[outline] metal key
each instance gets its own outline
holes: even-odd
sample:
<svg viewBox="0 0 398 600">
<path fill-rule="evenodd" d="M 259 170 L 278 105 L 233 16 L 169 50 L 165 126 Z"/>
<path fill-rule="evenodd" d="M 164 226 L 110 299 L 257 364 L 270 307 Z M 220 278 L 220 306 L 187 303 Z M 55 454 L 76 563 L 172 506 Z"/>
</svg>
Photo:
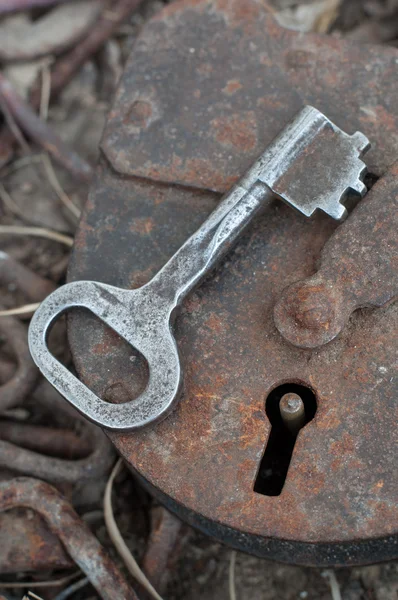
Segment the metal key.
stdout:
<svg viewBox="0 0 398 600">
<path fill-rule="evenodd" d="M 62 395 L 85 416 L 96 424 L 117 431 L 133 430 L 156 422 L 165 417 L 175 405 L 181 391 L 182 371 L 178 350 L 171 328 L 178 307 L 185 297 L 214 266 L 257 213 L 276 198 L 283 200 L 309 218 L 318 208 L 337 220 L 343 220 L 348 214 L 342 202 L 349 189 L 363 196 L 367 190 L 362 180 L 367 167 L 360 158 L 369 147 L 369 140 L 360 131 L 348 136 L 315 108 L 308 106 L 302 109 L 265 151 L 239 182 L 223 198 L 217 207 L 204 223 L 171 258 L 151 281 L 139 289 L 127 290 L 93 281 L 82 281 L 66 284 L 47 297 L 35 313 L 29 329 L 29 343 L 32 357 L 43 374 Z M 142 354 L 149 363 L 149 381 L 141 396 L 123 404 L 111 404 L 102 400 L 80 381 L 49 352 L 47 342 L 49 329 L 59 315 L 72 307 L 84 307 L 90 310 Z"/>
</svg>

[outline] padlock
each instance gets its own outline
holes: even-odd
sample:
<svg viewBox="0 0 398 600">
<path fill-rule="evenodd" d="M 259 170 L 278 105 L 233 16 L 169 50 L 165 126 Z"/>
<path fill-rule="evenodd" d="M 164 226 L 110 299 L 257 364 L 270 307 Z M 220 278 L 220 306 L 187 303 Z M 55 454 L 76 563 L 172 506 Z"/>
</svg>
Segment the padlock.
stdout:
<svg viewBox="0 0 398 600">
<path fill-rule="evenodd" d="M 395 475 L 397 396 L 397 306 L 394 302 L 398 288 L 397 209 L 397 167 L 389 167 L 398 156 L 395 133 L 398 125 L 395 97 L 398 51 L 280 30 L 261 2 L 232 0 L 226 4 L 205 0 L 172 3 L 143 28 L 124 74 L 102 140 L 102 156 L 79 229 L 69 271 L 69 280 L 90 279 L 126 288 L 139 287 L 149 280 L 213 209 L 222 193 L 237 179 L 304 103 L 316 106 L 347 132 L 363 131 L 373 144 L 367 159 L 371 190 L 339 229 L 319 213 L 309 222 L 277 202 L 249 228 L 213 275 L 186 300 L 174 328 L 185 371 L 185 384 L 180 404 L 166 420 L 143 431 L 108 434 L 121 455 L 151 493 L 176 514 L 204 532 L 236 548 L 267 558 L 303 565 L 332 566 L 361 564 L 397 558 L 398 489 Z M 75 366 L 82 381 L 108 402 L 124 402 L 141 393 L 150 376 L 144 359 L 92 315 L 75 309 L 68 318 L 69 339 Z"/>
</svg>

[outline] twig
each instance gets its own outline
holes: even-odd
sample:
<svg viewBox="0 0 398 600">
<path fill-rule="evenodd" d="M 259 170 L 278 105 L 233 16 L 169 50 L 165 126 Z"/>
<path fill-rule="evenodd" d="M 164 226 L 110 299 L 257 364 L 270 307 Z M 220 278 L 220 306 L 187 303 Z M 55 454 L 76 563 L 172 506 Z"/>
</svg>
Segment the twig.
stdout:
<svg viewBox="0 0 398 600">
<path fill-rule="evenodd" d="M 339 584 L 336 577 L 335 572 L 331 569 L 327 569 L 322 572 L 322 576 L 328 581 L 330 588 L 332 599 L 333 600 L 342 600 L 342 598 Z"/>
<path fill-rule="evenodd" d="M 83 64 L 92 56 L 97 53 L 101 46 L 138 7 L 144 0 L 116 0 L 113 4 L 111 13 L 105 10 L 96 25 L 76 47 L 61 58 L 54 65 L 51 76 L 51 97 L 56 96 L 71 80 Z M 31 94 L 31 102 L 34 106 L 38 105 L 40 98 L 40 90 L 36 85 Z"/>
<path fill-rule="evenodd" d="M 49 275 L 50 280 L 57 282 L 63 277 L 68 266 L 69 260 L 69 254 L 65 254 L 56 264 L 49 268 L 48 277 Z"/>
<path fill-rule="evenodd" d="M 25 154 L 30 154 L 30 148 L 26 140 L 17 124 L 13 114 L 8 105 L 5 98 L 4 99 L 0 92 L 0 108 L 4 116 L 6 122 L 13 136 L 20 146 L 22 150 Z"/>
<path fill-rule="evenodd" d="M 50 184 L 54 190 L 57 195 L 59 199 L 70 212 L 78 219 L 81 213 L 80 209 L 75 205 L 63 189 L 60 184 L 55 172 L 49 156 L 47 155 L 42 155 L 42 161 L 46 175 Z"/>
<path fill-rule="evenodd" d="M 0 94 L 9 111 L 18 125 L 30 138 L 52 155 L 57 162 L 63 166 L 77 179 L 87 181 L 91 179 L 92 171 L 91 166 L 83 159 L 72 150 L 66 146 L 58 136 L 54 132 L 15 91 L 10 83 L 4 76 L 0 74 Z"/>
<path fill-rule="evenodd" d="M 45 7 L 53 5 L 58 4 L 66 0 L 0 0 L 0 15 L 6 14 L 8 13 L 24 11 L 25 10 L 36 7 Z"/>
<path fill-rule="evenodd" d="M 30 154 L 30 149 L 26 140 L 16 122 L 4 99 L 0 93 L 0 108 L 3 114 L 6 124 L 0 131 L 0 167 L 8 163 L 12 159 L 14 152 L 14 147 L 18 142 L 24 154 Z"/>
<path fill-rule="evenodd" d="M 235 550 L 232 550 L 230 555 L 229 574 L 229 594 L 230 600 L 236 600 L 236 593 L 235 574 L 236 560 L 236 556 L 237 554 Z"/>
<path fill-rule="evenodd" d="M 25 409 L 17 407 L 15 408 L 11 408 L 4 411 L 2 411 L 2 416 L 6 418 L 7 419 L 9 419 L 17 421 L 26 421 L 30 416 L 30 412 L 26 409 Z"/>
<path fill-rule="evenodd" d="M 0 225 L 0 234 L 27 235 L 46 238 L 55 241 L 62 243 L 70 247 L 73 245 L 73 238 L 65 235 L 45 228 L 37 227 L 14 226 L 12 225 Z"/>
<path fill-rule="evenodd" d="M 40 304 L 40 302 L 36 303 L 33 303 L 24 305 L 20 307 L 4 310 L 0 310 L 0 317 L 7 316 L 11 316 L 20 315 L 22 314 L 26 316 L 30 316 L 36 311 Z"/>
<path fill-rule="evenodd" d="M 15 138 L 10 129 L 5 125 L 0 128 L 0 170 L 11 161 L 14 155 L 15 148 L 16 142 Z"/>
<path fill-rule="evenodd" d="M 89 583 L 90 583 L 89 579 L 86 577 L 72 584 L 58 594 L 54 599 L 55 600 L 65 600 L 71 596 L 75 592 L 87 585 Z"/>
<path fill-rule="evenodd" d="M 123 463 L 120 458 L 115 465 L 109 478 L 106 486 L 104 498 L 104 519 L 109 536 L 131 575 L 142 585 L 155 600 L 162 600 L 161 596 L 155 590 L 138 565 L 122 537 L 114 517 L 111 498 L 113 483 L 115 478 L 121 470 Z"/>
<path fill-rule="evenodd" d="M 52 59 L 45 61 L 41 69 L 41 79 L 42 83 L 41 88 L 40 109 L 39 113 L 40 117 L 43 121 L 47 121 L 51 89 L 51 75 L 50 66 Z"/>
<path fill-rule="evenodd" d="M 0 185 L 0 198 L 4 204 L 9 210 L 10 212 L 19 217 L 23 219 L 24 217 L 23 211 L 21 210 L 13 199 L 5 188 L 1 182 Z"/>
<path fill-rule="evenodd" d="M 28 166 L 33 162 L 38 162 L 42 163 L 44 169 L 48 180 L 51 186 L 60 200 L 73 215 L 75 218 L 79 218 L 81 213 L 80 209 L 75 205 L 63 189 L 57 177 L 50 159 L 49 155 L 45 154 L 38 155 L 31 155 L 14 162 L 12 166 L 0 172 L 3 177 L 22 167 Z M 14 214 L 26 221 L 26 216 L 13 199 L 2 184 L 0 182 L 0 198 L 8 209 Z"/>
<path fill-rule="evenodd" d="M 72 214 L 78 219 L 81 212 L 70 199 L 61 186 L 54 170 L 50 159 L 47 154 L 43 154 L 38 157 L 43 164 L 46 174 L 50 184 L 61 201 Z M 8 109 L 7 105 L 0 95 L 0 103 L 5 114 L 7 113 L 6 118 L 7 123 L 12 129 L 22 148 L 26 152 L 30 151 L 29 147 Z M 11 212 L 24 219 L 23 213 L 0 182 L 0 197 Z M 49 71 L 47 67 L 47 74 L 46 83 L 43 82 L 43 88 L 41 105 L 40 109 L 47 119 L 48 110 L 50 87 L 51 82 L 49 76 Z M 20 160 L 32 162 L 35 157 L 29 155 Z"/>
<path fill-rule="evenodd" d="M 94 27 L 77 46 L 55 64 L 51 74 L 51 82 L 50 97 L 54 96 L 61 92 L 85 62 L 99 50 L 102 45 L 112 34 L 116 33 L 120 25 L 133 13 L 143 0 L 117 0 L 112 11 L 112 19 L 103 14 Z M 4 165 L 10 161 L 13 155 L 14 147 L 14 136 L 4 127 L 0 132 L 0 166 Z M 32 90 L 30 96 L 30 112 L 38 119 L 33 110 L 40 108 L 42 94 L 40 85 L 35 85 Z M 4 4 L 4 8 L 8 5 L 15 7 L 34 0 L 0 0 Z M 83 179 L 89 179 L 91 174 L 83 171 Z M 52 0 L 37 0 L 38 3 L 49 4 Z M 40 144 L 36 137 L 27 131 L 32 138 Z"/>
<path fill-rule="evenodd" d="M 8 166 L 0 168 L 0 176 L 5 177 L 24 167 L 29 166 L 33 163 L 41 163 L 44 155 L 46 154 L 40 153 L 36 154 L 30 154 L 15 160 Z"/>
<path fill-rule="evenodd" d="M 54 587 L 58 587 L 67 584 L 74 579 L 80 574 L 80 570 L 62 578 L 51 580 L 40 581 L 16 582 L 0 582 L 0 587 L 5 589 L 10 588 L 27 588 Z"/>
</svg>

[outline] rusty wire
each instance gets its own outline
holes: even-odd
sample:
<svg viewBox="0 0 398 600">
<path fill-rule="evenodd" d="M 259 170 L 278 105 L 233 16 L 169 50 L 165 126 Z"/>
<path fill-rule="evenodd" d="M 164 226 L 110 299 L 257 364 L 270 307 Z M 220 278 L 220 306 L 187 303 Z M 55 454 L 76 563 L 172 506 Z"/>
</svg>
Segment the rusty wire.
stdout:
<svg viewBox="0 0 398 600">
<path fill-rule="evenodd" d="M 17 124 L 27 136 L 48 152 L 57 162 L 69 171 L 72 176 L 81 181 L 90 181 L 92 174 L 92 168 L 87 162 L 74 151 L 67 146 L 54 132 L 52 128 L 35 113 L 33 109 L 15 90 L 9 81 L 0 73 L 0 95 L 9 112 Z"/>
<path fill-rule="evenodd" d="M 46 481 L 62 483 L 73 483 L 102 476 L 110 470 L 114 459 L 114 452 L 111 444 L 101 429 L 85 420 L 65 402 L 55 389 L 43 379 L 32 392 L 36 382 L 36 369 L 35 378 L 24 397 L 31 391 L 31 399 L 26 399 L 23 405 L 31 407 L 39 405 L 50 414 L 52 423 L 58 427 L 46 427 L 24 423 L 14 423 L 10 421 L 0 421 L 0 466 L 15 473 L 35 476 Z M 19 370 L 23 369 L 23 363 L 13 378 L 9 378 L 14 368 L 10 360 L 0 360 L 0 379 L 9 379 L 7 384 L 0 388 L 0 393 L 9 386 L 16 400 L 15 404 L 10 404 L 8 408 L 17 404 L 20 391 L 18 380 L 14 383 Z M 10 319 L 15 320 L 10 317 L 2 317 L 0 321 L 0 332 L 2 324 Z M 24 336 L 20 342 L 26 343 L 25 327 L 17 322 L 22 327 Z M 71 423 L 69 429 L 65 429 L 65 421 Z M 74 432 L 80 429 L 80 435 Z"/>
<path fill-rule="evenodd" d="M 63 570 L 73 568 L 73 563 L 56 536 L 50 532 L 39 515 L 24 509 L 0 512 L 0 573 L 5 574 L 31 572 L 44 572 L 54 570 Z M 0 588 L 7 584 L 1 582 Z"/>
<path fill-rule="evenodd" d="M 8 344 L 17 361 L 17 367 L 15 371 L 7 381 L 0 386 L 0 413 L 4 413 L 8 409 L 21 404 L 26 397 L 33 389 L 37 381 L 39 373 L 31 358 L 28 346 L 26 326 L 17 319 L 13 317 L 2 317 L 0 320 L 0 335 L 7 340 Z"/>
<path fill-rule="evenodd" d="M 30 475 L 50 482 L 65 483 L 75 483 L 89 479 L 95 479 L 106 473 L 110 469 L 114 456 L 111 445 L 101 430 L 91 426 L 90 436 L 93 443 L 93 449 L 89 456 L 75 460 L 69 460 L 52 456 L 47 456 L 4 440 L 0 440 L 0 467 L 10 470 L 15 473 Z"/>
<path fill-rule="evenodd" d="M 100 475 L 110 467 L 113 459 L 112 449 L 102 432 L 93 427 L 72 423 L 73 429 L 65 429 L 65 411 L 56 410 L 57 417 L 50 420 L 63 428 L 43 426 L 5 420 L 0 421 L 0 450 L 2 465 L 7 471 L 34 474 L 50 480 L 76 482 Z M 56 537 L 43 526 L 39 516 L 11 511 L 0 516 L 2 534 L 0 571 L 4 573 L 10 572 L 37 571 L 68 568 L 73 564 Z M 0 332 L 5 340 L 5 352 L 0 363 L 0 380 L 7 382 L 0 387 L 0 410 L 3 414 L 12 407 L 23 404 L 37 384 L 38 373 L 31 360 L 27 344 L 27 329 L 18 319 L 1 317 L 0 322 Z M 38 275 L 4 252 L 0 252 L 0 285 L 9 291 L 18 290 L 30 301 L 42 301 L 56 286 L 53 282 Z M 54 418 L 54 396 L 52 397 L 51 413 Z M 40 385 L 35 394 L 42 396 Z M 11 357 L 16 359 L 16 366 Z"/>
<path fill-rule="evenodd" d="M 96 24 L 84 39 L 73 49 L 55 63 L 51 72 L 51 88 L 50 93 L 52 98 L 59 94 L 71 80 L 84 63 L 92 56 L 98 52 L 101 47 L 117 30 L 139 6 L 143 0 L 116 0 L 112 5 L 110 9 L 104 12 Z M 32 91 L 30 99 L 33 106 L 39 106 L 41 93 L 40 86 L 36 86 Z"/>
<path fill-rule="evenodd" d="M 103 600 L 114 600 L 116 592 L 118 600 L 138 600 L 137 596 L 128 584 L 117 567 L 107 554 L 99 542 L 91 532 L 88 527 L 79 517 L 72 507 L 55 488 L 43 482 L 30 478 L 17 478 L 10 481 L 0 483 L 0 511 L 5 511 L 13 508 L 22 507 L 30 508 L 43 517 L 50 530 L 59 538 L 68 553 L 74 561 L 86 575 Z"/>
<path fill-rule="evenodd" d="M 6 253 L 0 250 L 0 285 L 7 286 L 11 285 L 22 292 L 30 302 L 40 302 L 56 288 L 54 283 L 40 276 Z"/>
<path fill-rule="evenodd" d="M 143 571 L 156 590 L 163 594 L 167 585 L 168 571 L 171 561 L 176 559 L 179 555 L 178 548 L 181 537 L 182 522 L 167 510 L 163 507 L 159 506 L 152 509 L 152 516 L 151 533 L 142 563 L 142 567 Z"/>
<path fill-rule="evenodd" d="M 5 441 L 17 446 L 52 457 L 56 457 L 64 459 L 74 460 L 86 457 L 93 452 L 92 444 L 87 437 L 83 437 L 70 429 L 63 429 L 26 423 L 15 422 L 8 420 L 0 421 L 0 440 Z"/>
</svg>

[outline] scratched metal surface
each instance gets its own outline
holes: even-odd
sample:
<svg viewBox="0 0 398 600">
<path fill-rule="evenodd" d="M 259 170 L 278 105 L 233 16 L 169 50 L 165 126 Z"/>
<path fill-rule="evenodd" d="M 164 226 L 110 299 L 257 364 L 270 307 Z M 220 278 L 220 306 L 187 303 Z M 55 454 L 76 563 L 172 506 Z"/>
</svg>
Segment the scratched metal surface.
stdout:
<svg viewBox="0 0 398 600">
<path fill-rule="evenodd" d="M 315 273 L 323 246 L 336 228 L 322 215 L 308 222 L 277 201 L 254 223 L 216 272 L 188 298 L 176 323 L 176 336 L 185 368 L 185 387 L 181 403 L 168 419 L 146 432 L 110 435 L 118 450 L 153 493 L 192 524 L 236 547 L 278 560 L 315 565 L 357 564 L 397 557 L 398 492 L 395 472 L 397 437 L 397 349 L 398 311 L 388 282 L 389 305 L 355 311 L 337 339 L 313 349 L 301 349 L 288 343 L 274 325 L 274 309 L 286 286 Z M 104 152 L 77 236 L 68 279 L 93 279 L 123 287 L 137 287 L 148 281 L 211 211 L 220 195 L 206 190 L 224 191 L 303 103 L 313 103 L 350 133 L 359 127 L 376 144 L 370 161 L 372 171 L 381 175 L 398 155 L 393 69 L 397 69 L 398 51 L 381 47 L 357 46 L 321 36 L 304 36 L 279 29 L 258 3 L 192 1 L 173 4 L 144 28 L 126 70 L 104 138 Z M 123 402 L 143 389 L 148 374 L 144 363 L 129 347 L 87 313 L 75 310 L 69 321 L 69 338 L 78 374 L 95 392 L 112 402 Z M 317 393 L 318 408 L 314 419 L 299 434 L 283 492 L 276 498 L 253 493 L 253 486 L 270 429 L 264 406 L 268 391 L 284 382 L 302 382 Z M 382 179 L 372 192 L 375 207 L 387 196 L 393 211 L 397 188 Z M 372 235 L 373 222 L 366 218 L 355 234 L 358 243 Z M 149 92 L 156 101 L 156 120 L 151 121 L 146 102 Z M 393 252 L 389 277 L 383 273 L 383 281 L 396 277 L 397 263 Z M 230 125 L 219 140 L 215 132 L 225 118 Z M 132 125 L 127 114 L 142 114 Z"/>
</svg>

